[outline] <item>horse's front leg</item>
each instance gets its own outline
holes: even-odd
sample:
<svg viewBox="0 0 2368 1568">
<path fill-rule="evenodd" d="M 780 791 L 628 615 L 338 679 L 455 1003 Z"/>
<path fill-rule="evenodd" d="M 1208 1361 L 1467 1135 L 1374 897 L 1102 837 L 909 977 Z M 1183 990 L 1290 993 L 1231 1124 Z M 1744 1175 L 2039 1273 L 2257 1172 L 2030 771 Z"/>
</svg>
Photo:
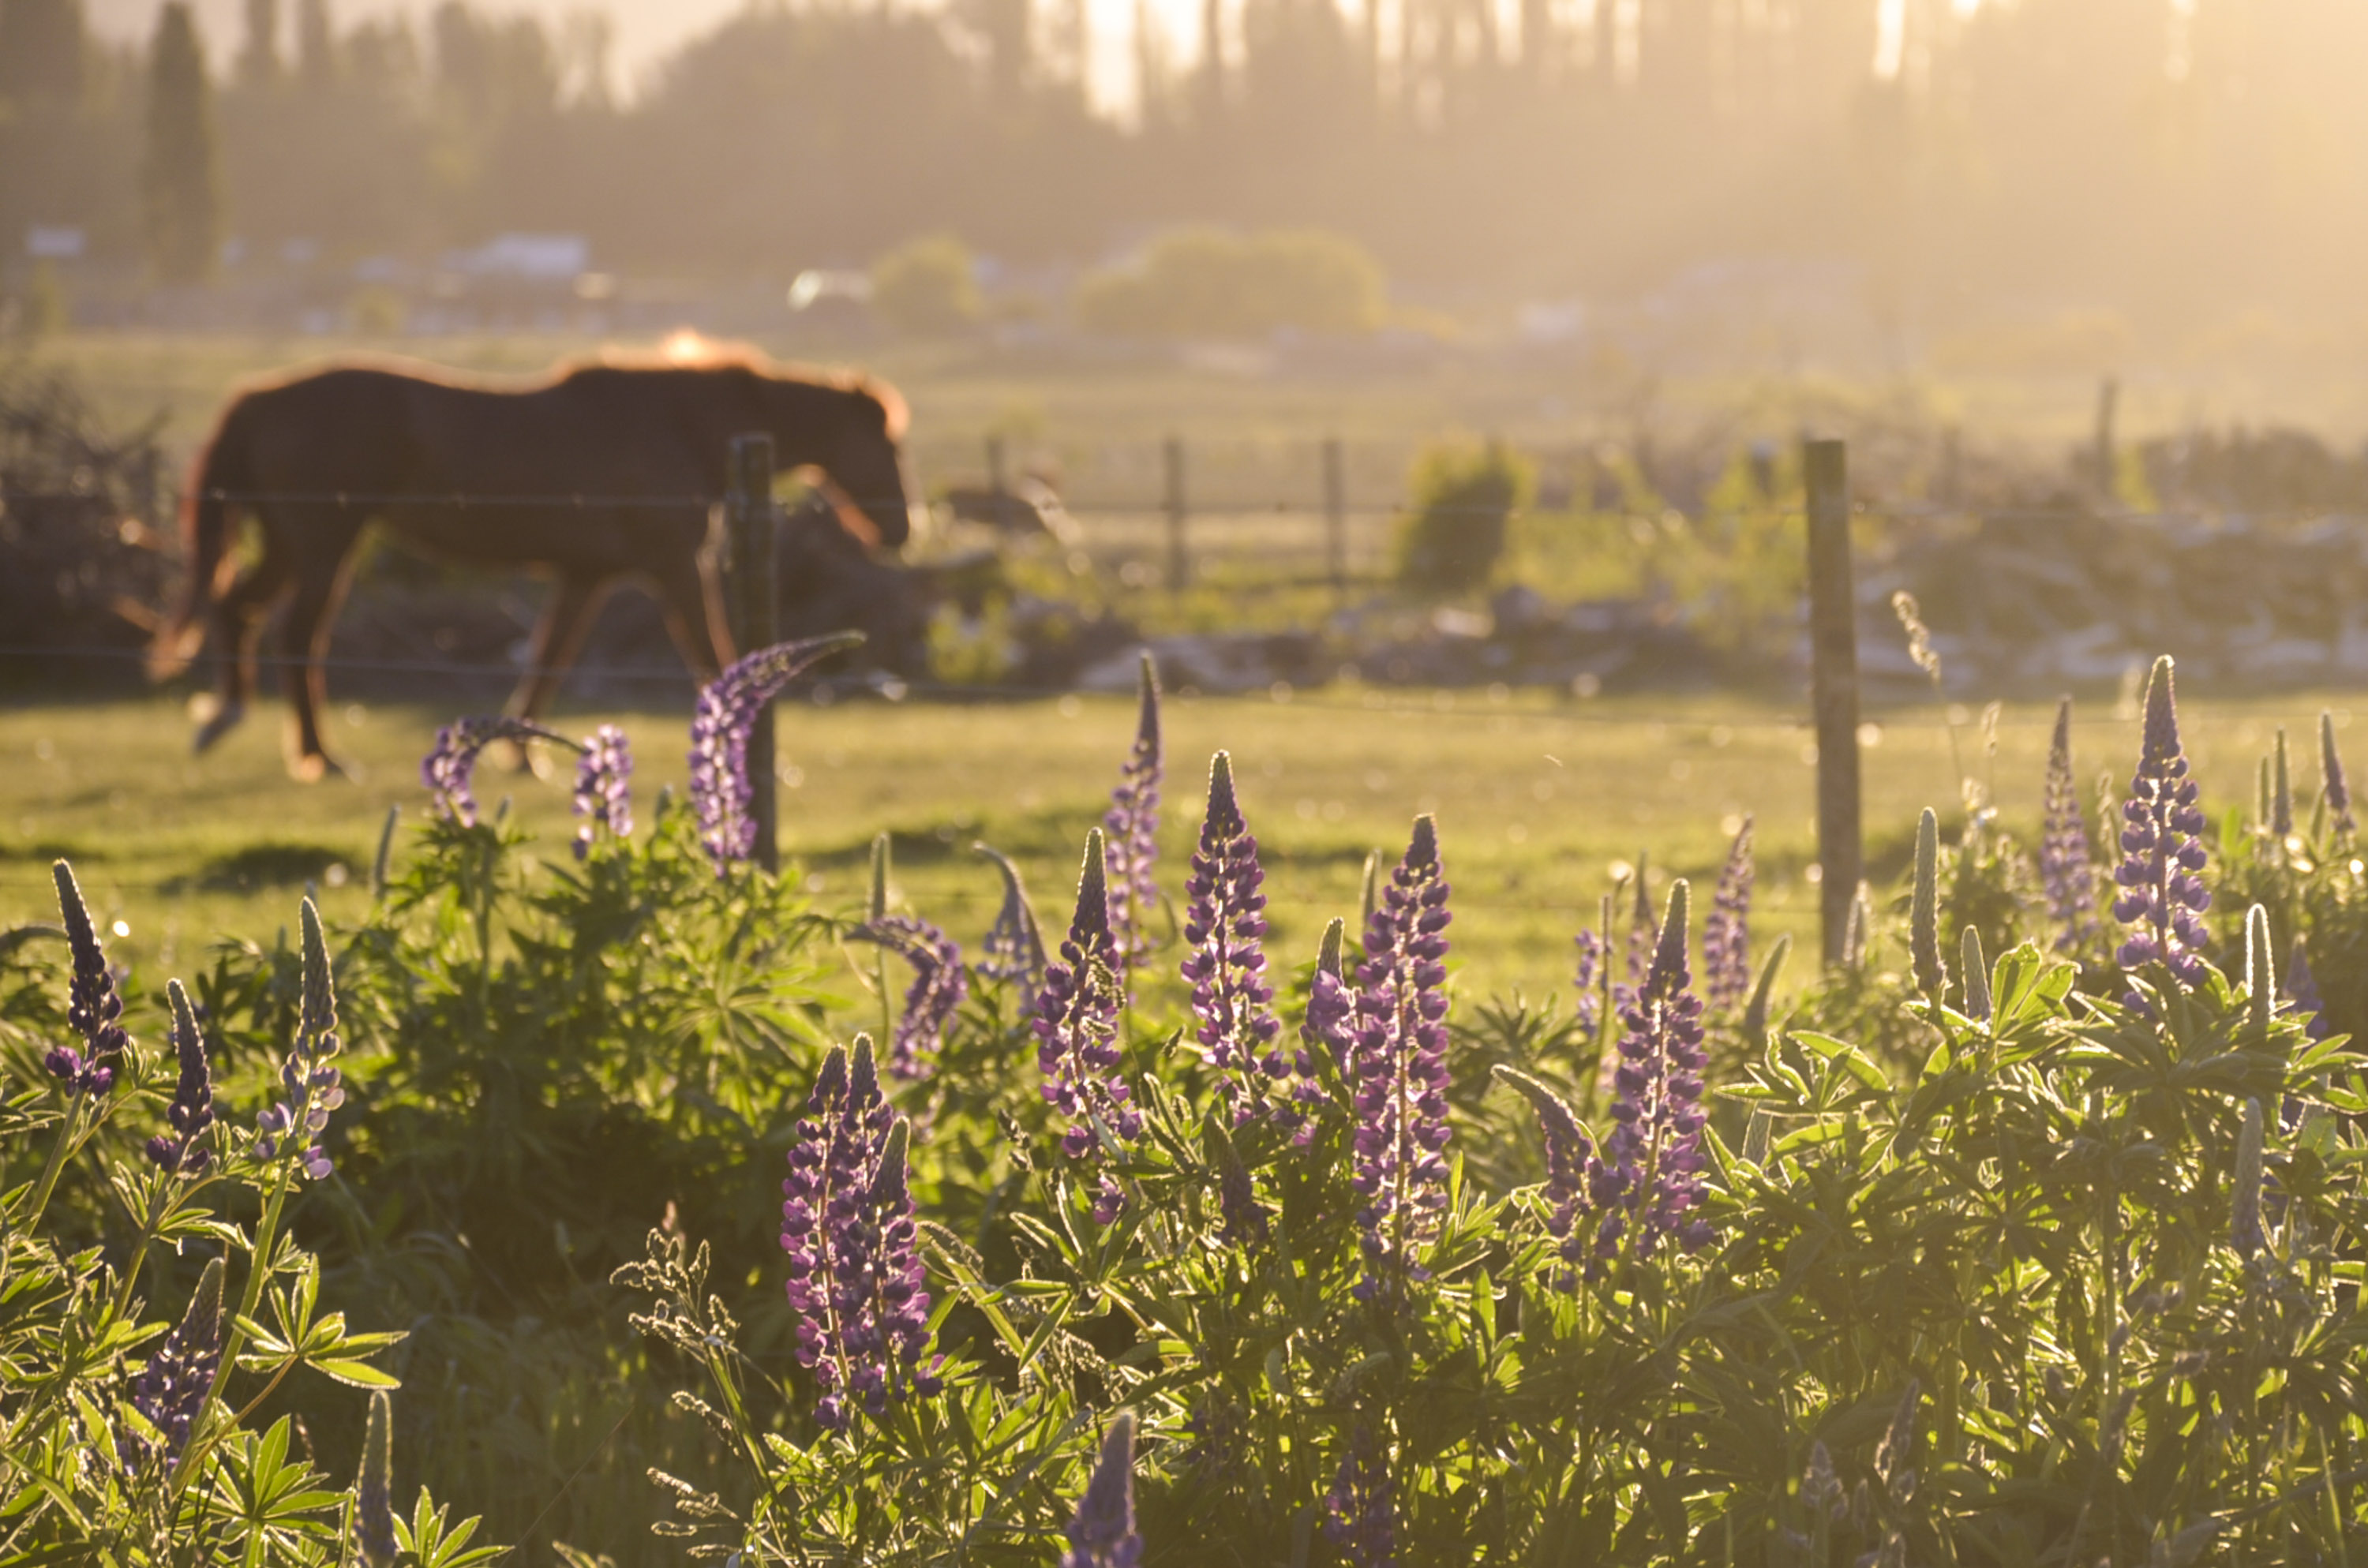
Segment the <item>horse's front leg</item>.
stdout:
<svg viewBox="0 0 2368 1568">
<path fill-rule="evenodd" d="M 528 668 L 507 710 L 511 717 L 531 722 L 541 720 L 577 655 L 600 602 L 605 598 L 609 581 L 602 575 L 571 573 L 561 575 L 557 587 L 539 623 L 533 639 Z M 526 744 L 511 742 L 507 744 L 512 767 L 543 776 L 549 772 L 549 761 Z"/>
<path fill-rule="evenodd" d="M 347 585 L 348 552 L 355 530 L 344 529 L 335 539 L 310 535 L 307 541 L 322 547 L 299 565 L 295 589 L 280 630 L 286 692 L 292 711 L 293 748 L 289 766 L 292 777 L 309 783 L 328 776 L 347 777 L 347 770 L 331 757 L 323 744 L 319 713 L 326 703 L 324 663 L 334 615 Z"/>
</svg>

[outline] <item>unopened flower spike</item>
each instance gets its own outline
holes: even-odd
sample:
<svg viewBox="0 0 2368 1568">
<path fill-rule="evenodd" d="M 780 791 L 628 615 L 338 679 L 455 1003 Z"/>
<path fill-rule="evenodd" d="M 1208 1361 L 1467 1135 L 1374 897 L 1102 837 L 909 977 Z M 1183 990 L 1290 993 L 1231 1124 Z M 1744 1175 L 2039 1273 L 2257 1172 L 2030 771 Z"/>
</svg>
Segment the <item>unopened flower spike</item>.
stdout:
<svg viewBox="0 0 2368 1568">
<path fill-rule="evenodd" d="M 500 715 L 460 719 L 438 729 L 435 744 L 421 764 L 421 782 L 428 790 L 438 814 L 467 827 L 476 825 L 479 809 L 472 791 L 473 770 L 484 747 L 502 739 L 523 744 L 539 738 L 575 750 L 577 744 L 530 722 Z"/>
<path fill-rule="evenodd" d="M 1103 823 L 1107 832 L 1111 927 L 1117 965 L 1121 974 L 1150 949 L 1150 913 L 1158 906 L 1159 897 L 1153 869 L 1157 856 L 1156 834 L 1163 769 L 1159 686 L 1156 665 L 1147 651 L 1140 660 L 1138 731 Z"/>
<path fill-rule="evenodd" d="M 1007 855 L 983 843 L 975 843 L 973 852 L 993 859 L 1001 875 L 1005 893 L 996 916 L 983 943 L 982 956 L 976 966 L 978 972 L 998 980 L 1017 982 L 1032 991 L 1041 980 L 1047 958 L 1041 926 L 1016 864 Z"/>
<path fill-rule="evenodd" d="M 1061 1559 L 1061 1568 L 1137 1568 L 1144 1547 L 1136 1529 L 1133 1485 L 1133 1468 L 1136 1422 L 1133 1412 L 1121 1409 L 1113 1415 L 1101 1441 L 1095 1465 L 1065 1535 L 1068 1549 Z"/>
<path fill-rule="evenodd" d="M 1986 1022 L 1992 1017 L 1993 1006 L 1989 969 L 1976 926 L 1969 925 L 1963 929 L 1961 944 L 1961 978 L 1964 1015 Z"/>
<path fill-rule="evenodd" d="M 301 944 L 299 1010 L 295 1040 L 279 1074 L 283 1098 L 258 1114 L 256 1156 L 268 1162 L 293 1150 L 300 1168 L 313 1179 L 324 1179 L 333 1166 L 320 1141 L 332 1111 L 345 1101 L 339 1071 L 332 1060 L 339 1051 L 333 978 L 323 929 L 315 903 L 307 897 L 300 906 Z"/>
<path fill-rule="evenodd" d="M 2135 971 L 2152 962 L 2161 964 L 2177 984 L 2192 987 L 2203 983 L 2206 965 L 2202 954 L 2209 938 L 2202 916 L 2212 900 L 2202 876 L 2208 860 L 2203 836 L 2206 824 L 2178 731 L 2171 659 L 2166 655 L 2157 660 L 2146 688 L 2143 753 L 2122 810 L 2124 825 L 2119 839 L 2123 857 L 2114 874 L 2120 892 L 2112 908 L 2115 918 L 2132 928 L 2116 953 L 2123 969 Z"/>
<path fill-rule="evenodd" d="M 1934 811 L 1926 807 L 1919 819 L 1916 839 L 1910 920 L 1910 952 L 1914 979 L 1921 991 L 1937 1000 L 1946 984 L 1946 971 L 1941 956 L 1938 907 L 1938 822 Z"/>
<path fill-rule="evenodd" d="M 132 1384 L 132 1404 L 163 1439 L 161 1451 L 127 1433 L 118 1437 L 117 1459 L 128 1471 L 137 1471 L 152 1460 L 167 1471 L 175 1465 L 211 1390 L 221 1360 L 224 1267 L 222 1257 L 209 1259 L 183 1316 Z"/>
<path fill-rule="evenodd" d="M 144 1148 L 149 1158 L 165 1171 L 195 1176 L 204 1173 L 211 1157 L 199 1143 L 214 1120 L 209 1064 L 198 1020 L 181 981 L 173 978 L 167 987 L 172 1019 L 170 1039 L 176 1053 L 177 1077 L 175 1094 L 165 1114 L 170 1131 L 152 1138 Z"/>
<path fill-rule="evenodd" d="M 753 818 L 754 787 L 747 772 L 747 744 L 757 720 L 793 678 L 829 654 L 862 642 L 862 633 L 849 631 L 777 644 L 746 654 L 700 688 L 692 725 L 689 788 L 700 827 L 700 836 L 719 876 L 755 854 L 757 825 Z"/>
<path fill-rule="evenodd" d="M 43 1065 L 70 1096 L 96 1097 L 106 1095 L 113 1085 L 117 1064 L 130 1039 L 119 1021 L 124 1006 L 92 918 L 68 863 L 62 858 L 53 862 L 52 872 L 72 961 L 67 1021 L 80 1038 L 80 1047 L 59 1046 L 47 1052 Z"/>
<path fill-rule="evenodd" d="M 2245 974 L 2248 998 L 2248 1024 L 2252 1029 L 2266 1034 L 2273 1016 L 2278 995 L 2268 914 L 2262 905 L 2256 903 L 2248 907 L 2246 922 Z"/>
<path fill-rule="evenodd" d="M 1354 997 L 1344 971 L 1344 922 L 1337 916 L 1326 926 L 1300 1035 L 1301 1044 L 1293 1058 L 1292 1111 L 1298 1115 L 1292 1142 L 1302 1145 L 1311 1141 L 1316 1127 L 1312 1118 L 1315 1108 L 1330 1102 L 1319 1080 L 1319 1060 L 1334 1074 L 1347 1080 L 1352 1072 Z"/>
<path fill-rule="evenodd" d="M 1745 1000 L 1753 981 L 1749 957 L 1748 917 L 1755 879 L 1752 817 L 1745 816 L 1714 887 L 1713 906 L 1705 921 L 1703 939 L 1704 993 L 1710 1008 L 1729 1011 Z"/>
<path fill-rule="evenodd" d="M 1447 1203 L 1447 997 L 1445 992 L 1449 886 L 1443 875 L 1434 818 L 1417 817 L 1411 840 L 1367 928 L 1355 1002 L 1349 1077 L 1354 1113 L 1352 1187 L 1358 1196 L 1365 1274 L 1355 1290 L 1360 1301 L 1397 1306 L 1406 1286 L 1429 1278 L 1417 1255 L 1436 1233 Z"/>
<path fill-rule="evenodd" d="M 1648 893 L 1648 856 L 1640 850 L 1630 888 L 1632 904 L 1625 963 L 1625 983 L 1631 989 L 1642 983 L 1660 933 Z"/>
<path fill-rule="evenodd" d="M 1243 1124 L 1269 1109 L 1269 1094 L 1291 1071 L 1278 1042 L 1281 1025 L 1273 1009 L 1273 990 L 1266 979 L 1264 894 L 1256 837 L 1250 834 L 1235 796 L 1229 756 L 1221 750 L 1212 757 L 1206 814 L 1190 864 L 1184 937 L 1189 949 L 1180 971 L 1190 992 L 1195 1040 L 1217 1075 L 1217 1087 L 1235 1126 Z"/>
<path fill-rule="evenodd" d="M 2039 869 L 2044 895 L 2056 931 L 2055 948 L 2061 953 L 2084 948 L 2097 932 L 2096 887 L 2090 846 L 2073 770 L 2070 733 L 2071 699 L 2066 697 L 2059 705 L 2045 775 L 2043 831 L 2039 853 Z"/>
<path fill-rule="evenodd" d="M 1840 960 L 1844 968 L 1853 971 L 1862 971 L 1868 960 L 1874 935 L 1874 917 L 1872 892 L 1868 883 L 1861 880 L 1854 891 L 1845 926 Z"/>
<path fill-rule="evenodd" d="M 2286 733 L 2282 725 L 2275 730 L 2272 767 L 2271 807 L 2268 823 L 2269 832 L 2281 844 L 2294 833 L 2294 824 L 2290 758 Z"/>
<path fill-rule="evenodd" d="M 630 785 L 633 764 L 629 740 L 619 726 L 603 724 L 586 741 L 575 776 L 572 807 L 578 819 L 574 852 L 578 859 L 585 858 L 602 832 L 618 841 L 629 837 L 632 829 Z"/>
<path fill-rule="evenodd" d="M 2341 758 L 2336 744 L 2334 720 L 2331 711 L 2322 710 L 2319 723 L 2322 799 L 2332 818 L 2334 827 L 2339 834 L 2350 835 L 2355 827 L 2351 807 L 2348 785 Z"/>
<path fill-rule="evenodd" d="M 1379 850 L 1369 850 L 1361 870 L 1358 927 L 1360 936 L 1371 924 L 1373 914 L 1379 906 L 1380 890 L 1383 874 L 1383 853 Z"/>
<path fill-rule="evenodd" d="M 356 1484 L 356 1541 L 367 1568 L 393 1568 L 398 1553 L 392 1491 L 392 1418 L 390 1395 L 383 1389 L 372 1392 L 368 1415 L 363 1453 Z"/>
<path fill-rule="evenodd" d="M 1120 1076 L 1119 1017 L 1124 1002 L 1110 925 L 1102 835 L 1099 828 L 1089 831 L 1072 923 L 1056 961 L 1048 963 L 1030 1024 L 1039 1040 L 1038 1058 L 1044 1099 L 1069 1119 L 1061 1144 L 1067 1158 L 1083 1161 L 1098 1152 L 1100 1133 L 1125 1142 L 1141 1135 L 1142 1114 L 1132 1102 L 1130 1088 Z M 1122 1204 L 1122 1191 L 1106 1169 L 1099 1176 L 1095 1210 L 1099 1222 L 1110 1223 Z"/>
</svg>

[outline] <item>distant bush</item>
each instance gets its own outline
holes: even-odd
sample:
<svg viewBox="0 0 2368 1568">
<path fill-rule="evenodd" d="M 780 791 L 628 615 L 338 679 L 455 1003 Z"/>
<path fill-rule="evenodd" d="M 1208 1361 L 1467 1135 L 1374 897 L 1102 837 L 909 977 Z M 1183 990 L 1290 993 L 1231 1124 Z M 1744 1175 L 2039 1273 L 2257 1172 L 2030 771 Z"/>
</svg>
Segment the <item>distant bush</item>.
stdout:
<svg viewBox="0 0 2368 1568">
<path fill-rule="evenodd" d="M 973 258 L 967 247 L 954 236 L 941 235 L 914 241 L 877 259 L 871 269 L 873 307 L 884 323 L 896 332 L 917 336 L 947 335 L 966 330 L 981 317 L 982 303 L 973 273 Z"/>
<path fill-rule="evenodd" d="M 1493 441 L 1478 448 L 1465 443 L 1434 444 L 1417 458 L 1409 482 L 1415 507 L 1401 524 L 1395 550 L 1400 581 L 1418 592 L 1449 593 L 1485 584 L 1505 549 L 1510 514 L 1528 500 L 1535 486 L 1533 468 L 1525 459 Z"/>
<path fill-rule="evenodd" d="M 1134 266 L 1094 275 L 1082 283 L 1076 301 L 1078 321 L 1089 330 L 1121 335 L 1166 338 L 1263 338 L 1283 329 L 1344 336 L 1369 333 L 1383 324 L 1386 284 L 1380 266 L 1362 247 L 1344 237 L 1309 229 L 1240 236 L 1207 230 L 1186 230 L 1164 235 Z"/>
</svg>

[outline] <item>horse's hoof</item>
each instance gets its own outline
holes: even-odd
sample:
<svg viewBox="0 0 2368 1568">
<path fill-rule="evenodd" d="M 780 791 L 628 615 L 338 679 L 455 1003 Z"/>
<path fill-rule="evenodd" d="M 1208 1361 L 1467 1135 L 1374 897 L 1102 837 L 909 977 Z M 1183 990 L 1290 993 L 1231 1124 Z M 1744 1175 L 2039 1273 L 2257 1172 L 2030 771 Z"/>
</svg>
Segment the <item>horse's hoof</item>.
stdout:
<svg viewBox="0 0 2368 1568">
<path fill-rule="evenodd" d="M 207 751 L 244 718 L 244 704 L 233 703 L 222 706 L 204 718 L 193 738 L 192 748 L 194 754 L 201 754 Z"/>
<path fill-rule="evenodd" d="M 289 769 L 291 778 L 303 783 L 317 783 L 326 778 L 349 779 L 355 777 L 348 768 L 324 753 L 315 752 L 298 756 L 290 761 Z"/>
</svg>

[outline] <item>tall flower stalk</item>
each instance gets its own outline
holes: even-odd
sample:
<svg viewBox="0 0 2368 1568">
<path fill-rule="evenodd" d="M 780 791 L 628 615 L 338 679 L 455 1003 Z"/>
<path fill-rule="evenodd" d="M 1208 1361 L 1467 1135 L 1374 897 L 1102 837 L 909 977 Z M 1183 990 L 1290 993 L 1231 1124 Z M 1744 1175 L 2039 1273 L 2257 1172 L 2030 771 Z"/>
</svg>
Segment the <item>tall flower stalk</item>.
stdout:
<svg viewBox="0 0 2368 1568">
<path fill-rule="evenodd" d="M 1047 964 L 1031 1026 L 1039 1040 L 1038 1059 L 1044 1098 L 1070 1121 L 1062 1137 L 1063 1153 L 1074 1161 L 1095 1155 L 1105 1141 L 1132 1142 L 1142 1133 L 1142 1117 L 1118 1071 L 1121 1056 L 1117 1036 L 1124 998 L 1111 927 L 1103 839 L 1099 828 L 1089 831 L 1073 919 L 1057 960 Z M 1122 1205 L 1124 1194 L 1107 1167 L 1099 1173 L 1095 1205 L 1097 1221 L 1109 1224 Z"/>
<path fill-rule="evenodd" d="M 1360 1419 L 1352 1428 L 1331 1489 L 1325 1497 L 1325 1533 L 1347 1562 L 1357 1568 L 1385 1568 L 1396 1561 L 1396 1525 L 1395 1489 L 1389 1468 L 1389 1456 L 1381 1437 L 1370 1423 Z"/>
<path fill-rule="evenodd" d="M 1143 1542 L 1136 1530 L 1133 1490 L 1133 1465 L 1136 1421 L 1132 1412 L 1121 1410 L 1113 1416 L 1100 1444 L 1097 1460 L 1065 1535 L 1068 1549 L 1060 1559 L 1061 1568 L 1136 1568 L 1142 1558 Z"/>
<path fill-rule="evenodd" d="M 892 913 L 876 915 L 856 929 L 854 935 L 899 955 L 914 971 L 890 1038 L 889 1068 L 894 1076 L 909 1080 L 928 1076 L 943 1044 L 946 1028 L 968 994 L 968 981 L 960 946 L 935 924 L 914 915 Z"/>
<path fill-rule="evenodd" d="M 439 728 L 433 746 L 421 763 L 421 782 L 430 791 L 438 814 L 466 827 L 477 824 L 478 806 L 473 794 L 473 771 L 484 748 L 497 741 L 527 742 L 537 738 L 578 750 L 575 743 L 526 721 L 507 717 L 465 717 Z"/>
<path fill-rule="evenodd" d="M 755 853 L 757 827 L 753 815 L 754 789 L 747 771 L 747 744 L 757 719 L 792 679 L 826 655 L 863 642 L 862 634 L 851 631 L 776 644 L 746 654 L 701 688 L 694 713 L 689 786 L 700 827 L 700 836 L 720 877 Z"/>
<path fill-rule="evenodd" d="M 1445 993 L 1449 885 L 1443 875 L 1434 819 L 1417 816 L 1408 849 L 1395 871 L 1365 933 L 1366 960 L 1359 969 L 1350 1073 L 1354 1116 L 1352 1187 L 1359 1196 L 1364 1274 L 1355 1290 L 1360 1300 L 1399 1305 L 1407 1284 L 1429 1278 L 1417 1258 L 1420 1249 L 1436 1233 L 1447 1202 L 1447 998 Z"/>
<path fill-rule="evenodd" d="M 165 1113 L 169 1131 L 153 1137 L 145 1146 L 146 1156 L 163 1170 L 178 1175 L 200 1176 L 211 1163 L 211 1154 L 199 1144 L 214 1121 L 210 1070 L 200 1029 L 182 984 L 176 978 L 167 983 L 172 1021 L 170 1036 L 177 1069 L 176 1089 Z"/>
<path fill-rule="evenodd" d="M 109 1092 L 128 1035 L 120 1023 L 123 1004 L 94 923 L 69 864 L 62 858 L 53 863 L 53 877 L 72 960 L 67 1021 L 80 1038 L 80 1047 L 54 1047 L 45 1057 L 46 1069 L 73 1099 L 97 1099 Z"/>
<path fill-rule="evenodd" d="M 1592 1141 L 1569 1105 L 1543 1081 L 1500 1063 L 1493 1069 L 1495 1076 L 1528 1097 L 1538 1114 L 1547 1176 L 1542 1193 L 1547 1207 L 1546 1230 L 1554 1242 L 1561 1267 L 1553 1271 L 1552 1282 L 1559 1289 L 1573 1289 L 1589 1261 L 1590 1234 L 1580 1223 L 1590 1209 L 1590 1179 L 1598 1156 Z"/>
<path fill-rule="evenodd" d="M 219 1257 L 209 1260 L 182 1317 L 134 1381 L 131 1403 L 159 1436 L 160 1443 L 149 1444 L 126 1435 L 119 1438 L 117 1458 L 126 1471 L 137 1473 L 154 1461 L 170 1469 L 181 1455 L 221 1366 L 224 1264 Z"/>
<path fill-rule="evenodd" d="M 2323 710 L 2319 722 L 2320 759 L 2322 782 L 2321 798 L 2337 835 L 2348 837 L 2355 829 L 2346 774 L 2336 743 L 2334 720 L 2331 711 Z"/>
<path fill-rule="evenodd" d="M 1705 921 L 1703 938 L 1704 991 L 1709 1006 L 1725 1013 L 1739 1006 L 1748 995 L 1753 979 L 1749 952 L 1748 916 L 1755 879 L 1752 818 L 1747 815 L 1735 837 L 1714 888 L 1713 906 Z"/>
<path fill-rule="evenodd" d="M 2072 700 L 2067 697 L 2060 702 L 2050 747 L 2044 783 L 2043 832 L 2038 858 L 2044 896 L 2056 930 L 2055 949 L 2066 953 L 2083 949 L 2097 935 L 2096 882 L 2089 841 L 2073 769 L 2070 731 Z"/>
<path fill-rule="evenodd" d="M 1315 1130 L 1315 1108 L 1332 1102 L 1321 1085 L 1319 1072 L 1326 1068 L 1346 1080 L 1353 1069 L 1355 998 L 1344 969 L 1344 921 L 1338 917 L 1329 922 L 1322 940 L 1300 1032 L 1300 1045 L 1292 1059 L 1293 1078 L 1291 1105 L 1281 1119 L 1292 1131 L 1292 1143 L 1303 1146 L 1312 1141 Z"/>
<path fill-rule="evenodd" d="M 1157 856 L 1156 835 L 1163 773 L 1160 691 L 1156 666 L 1148 652 L 1142 654 L 1139 681 L 1139 710 L 1137 733 L 1104 821 L 1107 841 L 1110 927 L 1119 971 L 1123 976 L 1150 949 L 1149 916 L 1160 901 L 1153 869 Z"/>
<path fill-rule="evenodd" d="M 572 805 L 578 821 L 575 841 L 575 857 L 583 860 L 603 831 L 619 841 L 630 836 L 632 827 L 630 785 L 633 764 L 629 740 L 619 726 L 603 724 L 586 741 L 577 765 Z"/>
<path fill-rule="evenodd" d="M 2121 891 L 2112 908 L 2115 918 L 2132 928 L 2116 957 L 2127 971 L 2157 962 L 2183 987 L 2201 984 L 2206 966 L 2201 952 L 2208 938 L 2202 916 L 2212 898 L 2201 877 L 2207 860 L 2203 836 L 2206 824 L 2178 731 L 2171 659 L 2167 655 L 2157 660 L 2146 688 L 2143 751 L 2123 810 L 2122 859 L 2114 877 Z"/>
<path fill-rule="evenodd" d="M 1701 999 L 1691 991 L 1686 950 L 1688 886 L 1681 879 L 1672 884 L 1653 963 L 1643 984 L 1623 1006 L 1611 1128 L 1589 1178 L 1589 1201 L 1604 1213 L 1597 1233 L 1596 1256 L 1600 1260 L 1615 1256 L 1624 1242 L 1638 1257 L 1649 1256 L 1665 1239 L 1690 1252 L 1710 1240 L 1709 1226 L 1696 1212 L 1702 1192 L 1702 1040 Z"/>
<path fill-rule="evenodd" d="M 1206 812 L 1187 883 L 1188 909 L 1183 934 L 1190 949 L 1182 963 L 1182 977 L 1190 986 L 1195 1039 L 1216 1074 L 1218 1089 L 1234 1125 L 1240 1126 L 1266 1110 L 1269 1087 L 1290 1071 L 1277 1041 L 1281 1028 L 1261 943 L 1267 928 L 1258 845 L 1237 804 L 1229 756 L 1220 750 L 1212 759 Z"/>
</svg>

